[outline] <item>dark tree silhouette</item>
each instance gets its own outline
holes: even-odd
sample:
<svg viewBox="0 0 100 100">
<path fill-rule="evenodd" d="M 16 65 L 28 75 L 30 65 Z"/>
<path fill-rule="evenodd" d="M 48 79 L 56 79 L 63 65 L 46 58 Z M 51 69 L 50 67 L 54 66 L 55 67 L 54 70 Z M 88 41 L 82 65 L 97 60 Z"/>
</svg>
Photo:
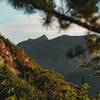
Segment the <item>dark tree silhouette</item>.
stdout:
<svg viewBox="0 0 100 100">
<path fill-rule="evenodd" d="M 100 23 L 99 25 L 98 21 L 100 17 L 99 10 L 98 11 L 99 7 L 99 2 L 100 0 L 4 0 L 8 2 L 7 3 L 11 4 L 15 9 L 22 10 L 26 13 L 30 14 L 33 13 L 38 12 L 36 11 L 42 12 L 46 15 L 44 19 L 45 19 L 44 23 L 45 23 L 44 25 L 52 24 L 50 23 L 55 20 L 51 20 L 54 19 L 59 23 L 59 27 L 62 29 L 66 29 L 67 28 L 73 23 L 74 23 L 83 27 L 91 31 L 93 31 L 99 33 L 100 33 Z M 59 4 L 56 3 L 59 1 Z"/>
</svg>

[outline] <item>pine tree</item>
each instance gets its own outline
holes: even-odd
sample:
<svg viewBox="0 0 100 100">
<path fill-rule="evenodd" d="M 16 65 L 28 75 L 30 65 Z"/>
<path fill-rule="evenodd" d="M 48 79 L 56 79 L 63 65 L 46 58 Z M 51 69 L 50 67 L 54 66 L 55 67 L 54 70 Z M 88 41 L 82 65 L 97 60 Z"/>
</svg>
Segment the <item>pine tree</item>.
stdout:
<svg viewBox="0 0 100 100">
<path fill-rule="evenodd" d="M 30 14 L 35 13 L 38 11 L 38 12 L 42 12 L 46 15 L 44 19 L 43 17 L 44 23 L 43 25 L 47 25 L 46 26 L 50 25 L 53 20 L 54 22 L 54 20 L 58 22 L 59 26 L 60 29 L 64 29 L 64 30 L 69 27 L 72 23 L 74 23 L 83 27 L 87 29 L 95 32 L 100 33 L 100 24 L 96 21 L 100 18 L 100 14 L 98 12 L 99 6 L 99 2 L 100 0 L 59 0 L 59 4 L 57 4 L 58 0 L 4 0 L 8 2 L 7 3 L 11 4 L 15 9 L 22 10 L 26 13 Z M 94 15 L 97 14 L 96 16 Z M 83 20 L 85 21 L 82 21 Z"/>
</svg>

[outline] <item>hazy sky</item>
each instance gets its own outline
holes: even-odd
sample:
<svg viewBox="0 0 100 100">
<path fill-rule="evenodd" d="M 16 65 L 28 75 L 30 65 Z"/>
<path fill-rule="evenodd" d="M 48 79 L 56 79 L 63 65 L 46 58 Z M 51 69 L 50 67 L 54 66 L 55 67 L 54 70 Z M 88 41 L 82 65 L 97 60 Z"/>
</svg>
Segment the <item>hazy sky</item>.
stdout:
<svg viewBox="0 0 100 100">
<path fill-rule="evenodd" d="M 26 40 L 29 38 L 33 38 L 33 39 L 37 38 L 42 35 L 44 34 L 48 36 L 49 39 L 52 39 L 53 38 L 64 34 L 69 35 L 82 35 L 87 32 L 86 31 L 86 30 L 81 27 L 74 25 L 73 25 L 65 32 L 61 31 L 60 33 L 58 29 L 59 28 L 54 28 L 55 25 L 57 27 L 54 22 L 52 29 L 45 30 L 47 29 L 45 28 L 43 28 L 42 25 L 42 21 L 41 17 L 42 18 L 40 14 L 28 15 L 24 15 L 23 12 L 15 10 L 14 8 L 9 5 L 4 2 L 0 2 L 0 31 L 2 35 L 3 35 L 7 38 L 9 38 L 12 42 L 17 43 L 21 41 Z"/>
</svg>

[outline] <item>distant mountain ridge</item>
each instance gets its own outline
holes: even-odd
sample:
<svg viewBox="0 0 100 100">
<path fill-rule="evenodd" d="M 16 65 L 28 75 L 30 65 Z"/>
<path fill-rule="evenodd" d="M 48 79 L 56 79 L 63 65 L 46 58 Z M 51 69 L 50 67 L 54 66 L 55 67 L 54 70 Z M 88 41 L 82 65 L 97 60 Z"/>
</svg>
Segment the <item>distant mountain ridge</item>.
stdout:
<svg viewBox="0 0 100 100">
<path fill-rule="evenodd" d="M 34 57 L 34 58 L 38 64 L 39 63 L 42 66 L 46 68 L 53 68 L 55 69 L 56 66 L 57 68 L 55 71 L 59 72 L 62 73 L 63 74 L 64 72 L 63 71 L 61 72 L 61 69 L 59 71 L 58 68 L 60 68 L 62 67 L 60 66 L 63 64 L 64 64 L 64 67 L 65 69 L 67 64 L 68 66 L 67 60 L 71 61 L 70 60 L 70 59 L 65 57 L 66 52 L 72 48 L 76 47 L 75 46 L 75 45 L 79 45 L 83 44 L 83 47 L 87 47 L 84 44 L 86 43 L 86 39 L 85 41 L 84 37 L 80 36 L 82 37 L 75 36 L 77 37 L 73 37 L 64 35 L 51 40 L 49 40 L 46 38 L 47 39 L 43 38 L 47 36 L 44 35 L 36 39 L 30 39 L 26 41 L 19 43 L 18 46 L 23 49 L 24 49 L 25 52 L 30 56 Z M 63 63 L 61 62 L 65 62 Z"/>
<path fill-rule="evenodd" d="M 79 64 L 79 62 L 77 58 L 73 59 L 73 60 L 65 56 L 67 55 L 64 54 L 70 50 L 78 45 L 78 46 L 82 46 L 83 48 L 87 48 L 87 42 L 85 38 L 85 36 L 71 36 L 64 35 L 60 36 L 56 38 L 50 40 L 43 38 L 47 36 L 41 36 L 40 38 L 28 40 L 22 42 L 18 44 L 19 47 L 23 49 L 24 49 L 24 50 L 29 56 L 34 57 L 35 61 L 42 66 L 42 67 L 51 69 L 52 67 L 54 70 L 54 71 L 58 72 L 64 75 L 66 80 L 69 81 L 71 81 L 75 83 L 80 85 L 82 81 L 82 77 L 85 76 L 84 81 L 87 82 L 92 86 L 93 86 L 92 90 L 90 90 L 90 94 L 95 94 L 98 90 L 100 79 L 99 79 L 92 77 L 88 77 L 89 73 L 90 75 L 90 70 L 87 70 L 80 68 L 75 67 Z M 96 82 L 97 81 L 99 82 Z"/>
</svg>

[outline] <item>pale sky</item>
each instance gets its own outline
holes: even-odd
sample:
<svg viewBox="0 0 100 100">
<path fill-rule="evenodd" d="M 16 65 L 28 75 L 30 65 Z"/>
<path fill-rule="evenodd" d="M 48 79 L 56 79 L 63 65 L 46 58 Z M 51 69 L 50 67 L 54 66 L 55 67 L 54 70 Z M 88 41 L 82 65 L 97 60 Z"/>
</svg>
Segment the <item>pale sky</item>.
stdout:
<svg viewBox="0 0 100 100">
<path fill-rule="evenodd" d="M 51 39 L 64 34 L 73 36 L 74 34 L 74 36 L 79 35 L 85 35 L 85 34 L 87 30 L 83 28 L 76 25 L 72 25 L 69 29 L 66 30 L 68 31 L 63 31 L 59 32 L 58 26 L 54 22 L 52 28 L 47 30 L 47 29 L 42 26 L 42 22 L 41 18 L 42 18 L 40 14 L 26 15 L 23 14 L 23 12 L 15 10 L 14 8 L 4 2 L 0 2 L 0 30 L 1 34 L 7 38 L 11 39 L 9 40 L 16 44 L 24 40 L 26 40 L 30 38 L 33 38 L 34 39 L 39 37 L 44 34 L 47 35 L 48 38 Z"/>
</svg>

